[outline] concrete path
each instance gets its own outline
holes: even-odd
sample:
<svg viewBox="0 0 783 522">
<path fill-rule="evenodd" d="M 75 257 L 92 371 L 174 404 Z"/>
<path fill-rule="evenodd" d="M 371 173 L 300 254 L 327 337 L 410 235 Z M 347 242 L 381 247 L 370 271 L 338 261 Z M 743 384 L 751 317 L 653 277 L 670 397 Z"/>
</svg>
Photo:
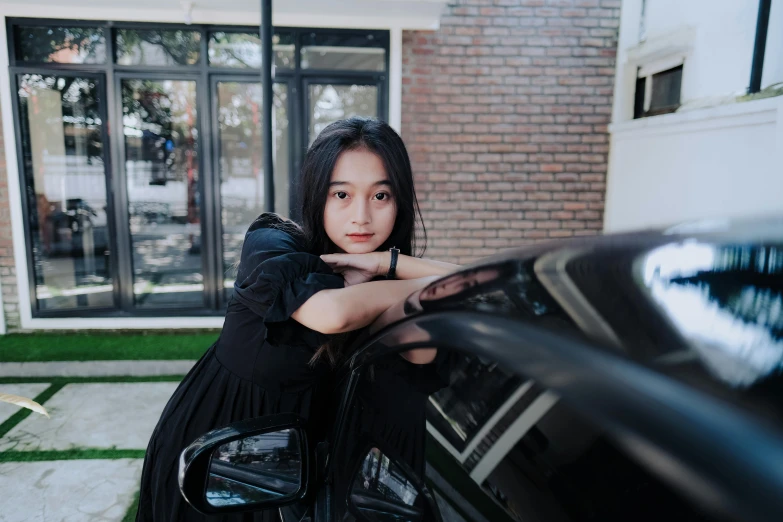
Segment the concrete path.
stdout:
<svg viewBox="0 0 783 522">
<path fill-rule="evenodd" d="M 92 376 L 143 376 L 182 375 L 186 374 L 196 361 L 184 360 L 162 361 L 117 361 L 57 362 L 0 363 L 0 377 L 70 377 L 77 376 L 81 377 Z"/>
<path fill-rule="evenodd" d="M 127 381 L 127 376 L 184 375 L 195 361 L 95 361 L 97 362 L 0 363 L 0 374 L 5 380 L 14 379 L 56 377 L 60 383 L 69 377 L 80 377 L 79 381 L 50 389 L 51 383 L 0 383 L 0 391 L 33 398 L 46 391 L 56 391 L 44 404 L 52 418 L 33 413 L 13 426 L 6 424 L 19 409 L 11 405 L 0 405 L 0 470 L 0 522 L 95 521 L 121 522 L 129 511 L 139 487 L 143 453 L 161 412 L 177 385 L 176 378 L 169 382 L 83 382 L 90 377 L 113 377 Z"/>
</svg>

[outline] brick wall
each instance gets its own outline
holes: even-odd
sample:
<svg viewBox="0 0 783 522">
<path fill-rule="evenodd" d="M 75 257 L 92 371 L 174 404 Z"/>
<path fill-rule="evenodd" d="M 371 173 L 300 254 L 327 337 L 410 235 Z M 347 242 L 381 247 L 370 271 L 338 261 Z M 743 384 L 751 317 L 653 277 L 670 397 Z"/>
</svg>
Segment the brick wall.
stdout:
<svg viewBox="0 0 783 522">
<path fill-rule="evenodd" d="M 2 305 L 4 309 L 6 324 L 9 330 L 18 329 L 19 323 L 18 296 L 12 239 L 12 231 L 9 202 L 7 170 L 2 126 L 0 126 L 0 286 L 2 286 Z"/>
<path fill-rule="evenodd" d="M 463 263 L 524 243 L 546 239 L 599 234 L 602 224 L 608 149 L 607 125 L 610 120 L 620 0 L 459 0 L 444 13 L 438 32 L 406 31 L 403 37 L 402 133 L 411 153 L 419 197 L 429 237 L 427 256 Z"/>
</svg>

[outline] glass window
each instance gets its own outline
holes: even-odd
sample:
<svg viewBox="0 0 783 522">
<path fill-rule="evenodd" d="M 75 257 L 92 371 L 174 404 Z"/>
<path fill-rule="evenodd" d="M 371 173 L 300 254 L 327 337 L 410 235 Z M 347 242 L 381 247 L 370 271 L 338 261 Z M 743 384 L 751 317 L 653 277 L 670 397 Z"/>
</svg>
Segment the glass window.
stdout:
<svg viewBox="0 0 783 522">
<path fill-rule="evenodd" d="M 246 68 L 261 68 L 261 47 L 260 38 L 258 33 L 215 32 L 210 34 L 209 47 L 209 57 L 210 65 L 223 67 Z M 295 68 L 295 60 L 294 56 L 295 50 L 293 35 L 289 33 L 273 34 L 273 55 L 276 68 Z"/>
<path fill-rule="evenodd" d="M 681 89 L 683 66 L 679 66 L 656 74 L 652 75 L 652 86 L 651 101 L 649 111 L 650 115 L 668 112 L 673 112 L 680 104 Z"/>
<path fill-rule="evenodd" d="M 476 357 L 464 355 L 458 358 L 451 371 L 451 385 L 430 396 L 427 412 L 427 419 L 448 441 L 458 451 L 464 451 L 467 445 L 491 416 L 502 406 L 522 383 L 520 378 L 507 373 L 491 362 L 483 362 Z"/>
<path fill-rule="evenodd" d="M 316 84 L 310 84 L 309 89 L 310 124 L 309 143 L 312 143 L 319 133 L 329 124 L 341 119 L 353 116 L 361 116 L 374 118 L 378 116 L 378 87 L 374 85 L 354 85 Z"/>
<path fill-rule="evenodd" d="M 203 305 L 203 283 L 200 233 L 201 225 L 196 98 L 196 83 L 192 81 L 159 81 L 132 79 L 122 81 L 123 122 L 126 157 L 126 173 L 133 259 L 133 288 L 137 307 L 172 306 L 193 307 Z"/>
<path fill-rule="evenodd" d="M 197 32 L 184 30 L 152 30 L 118 29 L 116 33 L 116 60 L 118 65 L 144 65 L 161 66 L 192 65 L 199 62 L 201 33 Z"/>
<path fill-rule="evenodd" d="M 375 34 L 320 34 L 312 33 L 305 37 L 301 53 L 301 68 L 308 69 L 352 70 L 361 71 L 384 71 L 386 67 L 386 53 L 383 44 Z"/>
<path fill-rule="evenodd" d="M 17 77 L 19 109 L 25 183 L 28 196 L 30 236 L 32 244 L 36 298 L 39 310 L 70 309 L 113 306 L 113 288 L 109 234 L 103 135 L 102 106 L 103 102 L 99 81 L 95 79 L 52 75 L 24 74 Z"/>
<path fill-rule="evenodd" d="M 94 27 L 34 26 L 17 26 L 14 30 L 15 35 L 16 59 L 21 61 L 43 63 L 88 64 L 101 64 L 106 62 L 106 42 L 103 29 Z"/>
<path fill-rule="evenodd" d="M 217 82 L 219 142 L 219 167 L 221 182 L 224 293 L 227 300 L 232 290 L 235 276 L 235 266 L 238 261 L 247 228 L 264 209 L 263 141 L 261 124 L 262 92 L 260 83 L 240 82 Z M 289 198 L 289 186 L 288 173 L 289 159 L 287 97 L 287 85 L 274 83 L 274 116 L 273 121 L 274 143 L 275 211 L 284 216 L 288 216 Z"/>
</svg>

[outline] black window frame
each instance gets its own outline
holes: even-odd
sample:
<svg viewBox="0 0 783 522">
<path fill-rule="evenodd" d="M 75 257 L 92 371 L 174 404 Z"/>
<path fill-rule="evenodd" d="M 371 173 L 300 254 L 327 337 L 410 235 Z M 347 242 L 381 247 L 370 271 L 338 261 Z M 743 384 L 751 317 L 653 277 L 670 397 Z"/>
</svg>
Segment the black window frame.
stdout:
<svg viewBox="0 0 783 522">
<path fill-rule="evenodd" d="M 213 86 L 218 79 L 229 78 L 233 81 L 261 81 L 261 69 L 212 66 L 209 62 L 208 48 L 210 34 L 214 32 L 258 33 L 259 26 L 195 24 L 17 17 L 7 17 L 6 25 L 18 174 L 22 193 L 27 194 L 18 104 L 17 79 L 18 74 L 67 75 L 84 75 L 98 77 L 102 86 L 104 126 L 109 241 L 113 259 L 111 267 L 114 307 L 43 310 L 39 307 L 36 291 L 32 238 L 27 197 L 22 198 L 31 312 L 33 318 L 114 317 L 161 317 L 223 316 L 226 303 L 223 290 L 222 228 L 219 173 L 216 169 L 218 125 L 213 112 Z M 123 161 L 125 156 L 120 95 L 121 79 L 130 77 L 148 79 L 195 80 L 197 87 L 197 127 L 199 131 L 198 153 L 201 241 L 203 246 L 201 265 L 204 284 L 202 307 L 176 307 L 138 308 L 134 305 L 132 264 L 127 186 Z M 276 68 L 273 82 L 288 84 L 289 153 L 289 205 L 291 218 L 298 219 L 296 192 L 302 160 L 308 144 L 309 124 L 306 87 L 308 82 L 372 85 L 379 87 L 378 118 L 388 122 L 389 114 L 390 30 L 298 27 L 274 27 L 275 32 L 292 34 L 295 47 L 294 69 Z M 17 58 L 16 28 L 22 26 L 90 27 L 102 29 L 106 40 L 106 61 L 102 64 L 76 64 L 24 61 Z M 184 66 L 122 65 L 116 64 L 115 29 L 190 30 L 200 32 L 200 56 L 197 64 Z M 385 71 L 301 69 L 301 49 L 305 36 L 312 33 L 339 34 L 371 34 L 385 51 Z"/>
</svg>

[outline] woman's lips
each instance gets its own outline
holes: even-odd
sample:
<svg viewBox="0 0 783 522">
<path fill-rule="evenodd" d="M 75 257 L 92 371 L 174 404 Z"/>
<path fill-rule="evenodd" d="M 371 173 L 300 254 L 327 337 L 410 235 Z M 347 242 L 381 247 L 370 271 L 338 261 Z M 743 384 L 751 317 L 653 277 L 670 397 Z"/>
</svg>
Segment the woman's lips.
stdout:
<svg viewBox="0 0 783 522">
<path fill-rule="evenodd" d="M 366 242 L 370 240 L 373 236 L 375 234 L 348 234 L 347 236 L 351 241 L 356 242 Z"/>
</svg>

